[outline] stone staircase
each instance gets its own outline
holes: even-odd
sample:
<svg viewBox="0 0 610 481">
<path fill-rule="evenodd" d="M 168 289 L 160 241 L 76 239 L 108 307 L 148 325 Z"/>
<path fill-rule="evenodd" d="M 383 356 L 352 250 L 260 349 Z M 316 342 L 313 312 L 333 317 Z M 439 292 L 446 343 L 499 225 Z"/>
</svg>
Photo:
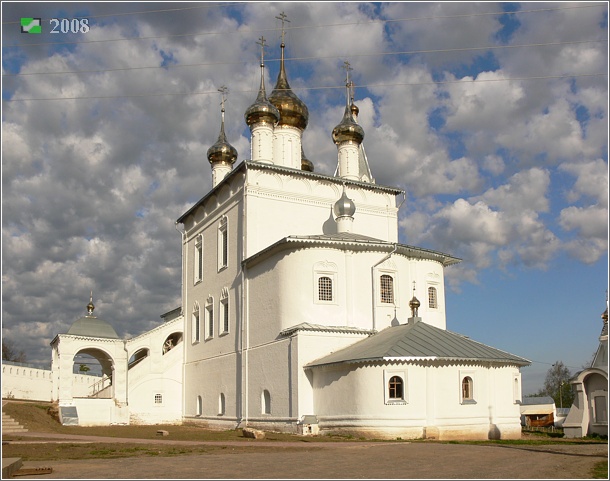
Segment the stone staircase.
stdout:
<svg viewBox="0 0 610 481">
<path fill-rule="evenodd" d="M 8 415 L 2 412 L 2 434 L 27 432 L 28 430 L 26 429 Z"/>
</svg>

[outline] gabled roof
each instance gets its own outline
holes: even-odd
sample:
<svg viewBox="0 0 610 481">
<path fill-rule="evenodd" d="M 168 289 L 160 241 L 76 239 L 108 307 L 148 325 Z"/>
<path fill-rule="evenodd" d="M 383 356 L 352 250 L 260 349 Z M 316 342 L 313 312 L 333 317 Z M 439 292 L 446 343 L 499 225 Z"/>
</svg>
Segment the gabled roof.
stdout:
<svg viewBox="0 0 610 481">
<path fill-rule="evenodd" d="M 343 349 L 310 363 L 306 367 L 313 367 L 332 364 L 347 363 L 360 363 L 370 361 L 401 361 L 436 360 L 482 362 L 497 362 L 522 366 L 529 365 L 531 361 L 475 341 L 465 336 L 435 327 L 421 321 L 387 328 L 382 331 Z"/>
</svg>

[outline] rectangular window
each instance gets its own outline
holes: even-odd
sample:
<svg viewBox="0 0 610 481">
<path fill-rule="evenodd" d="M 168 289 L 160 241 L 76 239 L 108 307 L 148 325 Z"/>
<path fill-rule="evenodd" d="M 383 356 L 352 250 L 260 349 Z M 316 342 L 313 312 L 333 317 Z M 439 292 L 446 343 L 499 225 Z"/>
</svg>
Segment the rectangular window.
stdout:
<svg viewBox="0 0 610 481">
<path fill-rule="evenodd" d="M 161 404 L 163 403 L 163 399 L 162 394 L 158 393 L 154 395 L 156 396 L 155 397 L 154 400 L 155 404 Z"/>
<path fill-rule="evenodd" d="M 223 332 L 228 332 L 229 330 L 229 306 L 228 299 L 224 299 L 222 302 L 223 320 Z"/>
<path fill-rule="evenodd" d="M 207 337 L 208 339 L 213 337 L 214 333 L 214 324 L 213 307 L 213 303 L 212 303 L 207 306 L 206 307 L 206 317 L 207 333 Z"/>
<path fill-rule="evenodd" d="M 195 250 L 195 283 L 200 282 L 203 278 L 203 239 L 202 235 L 198 235 L 196 239 Z"/>
<path fill-rule="evenodd" d="M 199 310 L 196 310 L 193 314 L 192 320 L 193 336 L 193 342 L 195 343 L 200 341 L 200 319 Z"/>
<path fill-rule="evenodd" d="M 218 233 L 218 269 L 220 270 L 228 266 L 228 243 L 227 222 L 227 218 L 223 217 L 220 222 Z"/>
</svg>

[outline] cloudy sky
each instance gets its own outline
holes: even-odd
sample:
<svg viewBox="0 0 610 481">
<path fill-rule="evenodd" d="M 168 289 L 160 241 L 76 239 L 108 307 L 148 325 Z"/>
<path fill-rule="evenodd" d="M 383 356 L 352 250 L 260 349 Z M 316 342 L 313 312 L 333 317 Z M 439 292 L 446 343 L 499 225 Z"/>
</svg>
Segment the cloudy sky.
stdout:
<svg viewBox="0 0 610 481">
<path fill-rule="evenodd" d="M 538 391 L 551 364 L 561 359 L 574 373 L 590 360 L 597 346 L 608 283 L 608 2 L 546 3 L 393 2 L 179 3 L 127 2 L 32 3 L 2 2 L 2 334 L 33 363 L 50 364 L 50 341 L 85 313 L 92 289 L 97 315 L 113 325 L 121 337 L 132 337 L 161 323 L 160 315 L 180 305 L 180 237 L 174 221 L 211 188 L 211 170 L 205 154 L 219 134 L 219 87 L 227 85 L 226 133 L 242 160 L 249 158 L 249 131 L 242 115 L 256 97 L 259 81 L 259 37 L 265 36 L 268 93 L 273 85 L 279 68 L 280 12 L 286 13 L 286 64 L 291 87 L 308 105 L 311 119 L 303 137 L 304 151 L 319 173 L 333 174 L 338 157 L 330 133 L 344 113 L 344 61 L 350 62 L 371 171 L 379 184 L 404 188 L 408 196 L 399 213 L 401 242 L 460 256 L 463 262 L 446 270 L 448 329 L 534 361 L 523 370 L 524 394 Z M 21 17 L 42 17 L 42 34 L 21 33 Z M 61 33 L 61 26 L 77 27 L 77 33 Z M 81 23 L 60 20 L 88 19 L 88 32 Z M 51 33 L 56 18 L 59 32 Z"/>
</svg>

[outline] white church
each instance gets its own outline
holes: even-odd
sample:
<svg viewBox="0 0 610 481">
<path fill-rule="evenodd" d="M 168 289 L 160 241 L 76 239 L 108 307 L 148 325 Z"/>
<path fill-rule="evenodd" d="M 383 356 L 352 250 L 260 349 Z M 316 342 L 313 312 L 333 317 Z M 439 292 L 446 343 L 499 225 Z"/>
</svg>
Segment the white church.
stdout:
<svg viewBox="0 0 610 481">
<path fill-rule="evenodd" d="M 531 361 L 446 330 L 444 270 L 461 261 L 449 254 L 398 243 L 398 211 L 405 197 L 403 189 L 376 184 L 363 145 L 364 136 L 347 71 L 345 112 L 330 135 L 338 149 L 335 175 L 318 174 L 303 152 L 302 135 L 308 124 L 308 107 L 291 91 L 284 63 L 285 46 L 282 35 L 280 71 L 273 91 L 267 96 L 264 81 L 264 58 L 261 54 L 260 93 L 244 115 L 251 132 L 251 158 L 235 165 L 238 154 L 224 133 L 224 93 L 218 141 L 208 149 L 213 189 L 176 220 L 182 235 L 182 306 L 164 315 L 161 325 L 130 340 L 121 340 L 110 324 L 96 317 L 92 301 L 86 315 L 52 341 L 51 399 L 78 425 L 193 423 L 222 430 L 243 427 L 307 434 L 340 432 L 380 438 L 488 439 L 520 437 L 521 368 Z M 83 353 L 99 359 L 104 375 L 88 393 L 75 388 L 74 357 Z"/>
</svg>

